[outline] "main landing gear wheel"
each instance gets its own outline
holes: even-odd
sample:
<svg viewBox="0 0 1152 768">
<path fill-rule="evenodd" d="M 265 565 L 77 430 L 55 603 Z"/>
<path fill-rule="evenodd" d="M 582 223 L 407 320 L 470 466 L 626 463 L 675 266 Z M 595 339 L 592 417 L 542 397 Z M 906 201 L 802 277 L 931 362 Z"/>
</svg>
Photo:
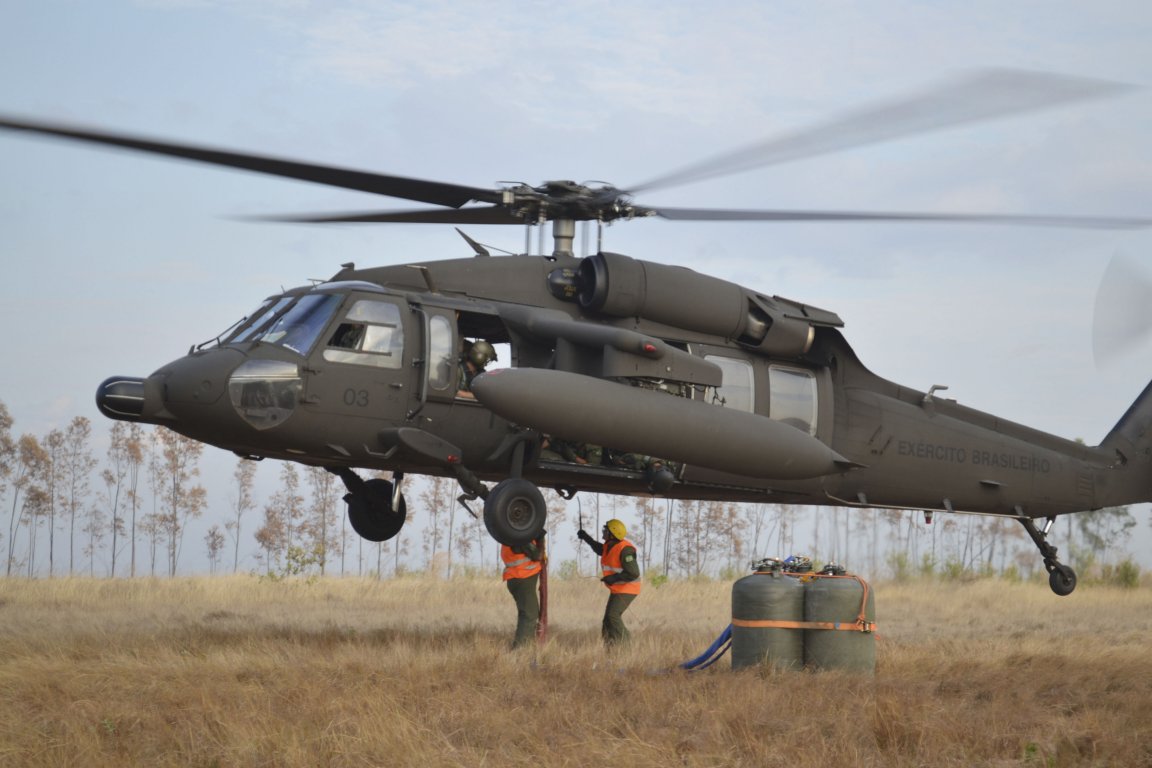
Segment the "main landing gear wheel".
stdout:
<svg viewBox="0 0 1152 768">
<path fill-rule="evenodd" d="M 357 490 L 344 495 L 347 504 L 349 521 L 355 532 L 368 541 L 381 542 L 394 538 L 400 531 L 406 519 L 406 504 L 403 494 L 399 496 L 394 510 L 393 501 L 394 485 L 389 481 L 378 478 L 361 482 Z"/>
<path fill-rule="evenodd" d="M 489 534 L 500 543 L 512 546 L 527 543 L 539 538 L 545 527 L 547 508 L 540 490 L 532 483 L 521 478 L 511 478 L 498 483 L 489 493 L 484 506 L 484 521 Z"/>
</svg>

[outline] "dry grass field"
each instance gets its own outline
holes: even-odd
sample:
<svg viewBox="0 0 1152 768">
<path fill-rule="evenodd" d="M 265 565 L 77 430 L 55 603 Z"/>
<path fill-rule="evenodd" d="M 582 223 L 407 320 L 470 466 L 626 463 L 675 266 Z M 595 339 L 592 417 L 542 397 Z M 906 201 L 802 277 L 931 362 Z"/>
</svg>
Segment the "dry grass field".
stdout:
<svg viewBox="0 0 1152 768">
<path fill-rule="evenodd" d="M 605 655 L 597 637 L 605 592 L 595 580 L 553 581 L 552 640 L 542 649 L 509 653 L 514 607 L 498 579 L 278 582 L 243 577 L 152 581 L 0 580 L 0 765 L 7 766 L 716 766 L 1152 766 L 1152 589 L 1124 591 L 1083 585 L 1069 598 L 1057 598 L 1043 585 L 999 583 L 876 585 L 879 633 L 877 674 L 731 672 L 726 658 L 707 671 L 687 673 L 674 668 L 703 651 L 728 622 L 729 583 L 674 583 L 647 589 L 627 615 L 635 640 L 628 649 Z"/>
</svg>

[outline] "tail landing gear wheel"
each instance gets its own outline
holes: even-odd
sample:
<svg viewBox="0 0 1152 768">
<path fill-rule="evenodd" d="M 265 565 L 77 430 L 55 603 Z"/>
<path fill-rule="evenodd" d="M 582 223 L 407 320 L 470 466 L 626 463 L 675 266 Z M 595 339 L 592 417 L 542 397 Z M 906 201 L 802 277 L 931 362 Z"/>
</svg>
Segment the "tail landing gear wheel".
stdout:
<svg viewBox="0 0 1152 768">
<path fill-rule="evenodd" d="M 1021 509 L 1017 507 L 1018 519 L 1040 551 L 1046 569 L 1049 573 L 1050 588 L 1057 596 L 1066 596 L 1072 593 L 1075 588 L 1077 581 L 1075 572 L 1068 566 L 1059 562 L 1057 558 L 1057 548 L 1047 541 L 1047 534 L 1055 520 L 1054 516 L 1048 517 L 1043 531 L 1037 528 L 1033 519 L 1024 516 Z"/>
<path fill-rule="evenodd" d="M 545 527 L 547 508 L 540 490 L 530 482 L 521 478 L 512 478 L 497 484 L 490 492 L 484 506 L 484 523 L 490 535 L 499 542 L 510 546 L 527 543 L 540 537 Z"/>
<path fill-rule="evenodd" d="M 1077 578 L 1073 569 L 1066 565 L 1062 564 L 1057 564 L 1050 572 L 1049 577 L 1051 590 L 1057 595 L 1062 596 L 1066 596 L 1072 593 L 1076 586 L 1077 582 Z"/>
<path fill-rule="evenodd" d="M 346 494 L 344 499 L 347 503 L 349 521 L 355 532 L 363 538 L 373 542 L 382 542 L 395 537 L 400 531 L 406 519 L 406 504 L 403 494 L 399 496 L 395 510 L 392 505 L 392 499 L 394 488 L 391 482 L 381 479 L 366 480 L 357 491 Z"/>
</svg>

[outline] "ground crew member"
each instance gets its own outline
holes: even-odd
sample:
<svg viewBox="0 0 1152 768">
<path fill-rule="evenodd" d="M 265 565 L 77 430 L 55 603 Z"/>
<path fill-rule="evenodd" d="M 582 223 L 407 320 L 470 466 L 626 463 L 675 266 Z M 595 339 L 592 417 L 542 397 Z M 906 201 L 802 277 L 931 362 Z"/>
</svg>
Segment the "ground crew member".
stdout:
<svg viewBox="0 0 1152 768">
<path fill-rule="evenodd" d="M 601 580 L 610 591 L 602 624 L 602 638 L 607 646 L 628 641 L 630 635 L 622 619 L 622 615 L 641 591 L 640 572 L 635 548 L 626 538 L 626 527 L 619 519 L 612 519 L 605 524 L 602 532 L 604 543 L 597 542 L 581 528 L 578 532 L 578 537 L 589 545 L 594 552 L 601 556 L 602 574 Z"/>
<path fill-rule="evenodd" d="M 529 643 L 535 637 L 540 616 L 540 606 L 538 594 L 539 577 L 542 570 L 543 548 L 538 540 L 526 544 L 513 546 L 501 545 L 501 556 L 504 563 L 503 579 L 509 592 L 515 601 L 517 609 L 517 623 L 515 636 L 512 647 L 519 648 Z"/>
</svg>

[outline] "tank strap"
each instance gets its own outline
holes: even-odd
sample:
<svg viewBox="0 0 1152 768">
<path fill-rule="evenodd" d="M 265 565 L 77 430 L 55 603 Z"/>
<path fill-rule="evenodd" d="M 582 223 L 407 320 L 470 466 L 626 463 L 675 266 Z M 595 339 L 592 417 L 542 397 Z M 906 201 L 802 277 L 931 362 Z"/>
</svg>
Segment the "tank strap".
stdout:
<svg viewBox="0 0 1152 768">
<path fill-rule="evenodd" d="M 857 575 L 851 574 L 839 575 L 785 572 L 786 575 L 799 577 L 800 581 L 806 584 L 817 579 L 850 579 L 859 583 L 862 590 L 861 603 L 856 623 L 867 626 L 871 627 L 859 631 L 871 632 L 875 622 L 870 623 L 866 621 L 867 604 L 870 591 L 870 584 Z M 829 628 L 842 629 L 838 627 L 822 627 Z M 847 627 L 851 630 L 856 627 Z M 821 627 L 808 627 L 812 628 L 821 628 Z"/>
<path fill-rule="evenodd" d="M 747 620 L 732 618 L 732 626 L 750 628 L 808 629 L 851 631 L 867 633 L 875 633 L 876 623 L 858 620 L 854 622 L 821 622 L 770 620 Z"/>
</svg>

